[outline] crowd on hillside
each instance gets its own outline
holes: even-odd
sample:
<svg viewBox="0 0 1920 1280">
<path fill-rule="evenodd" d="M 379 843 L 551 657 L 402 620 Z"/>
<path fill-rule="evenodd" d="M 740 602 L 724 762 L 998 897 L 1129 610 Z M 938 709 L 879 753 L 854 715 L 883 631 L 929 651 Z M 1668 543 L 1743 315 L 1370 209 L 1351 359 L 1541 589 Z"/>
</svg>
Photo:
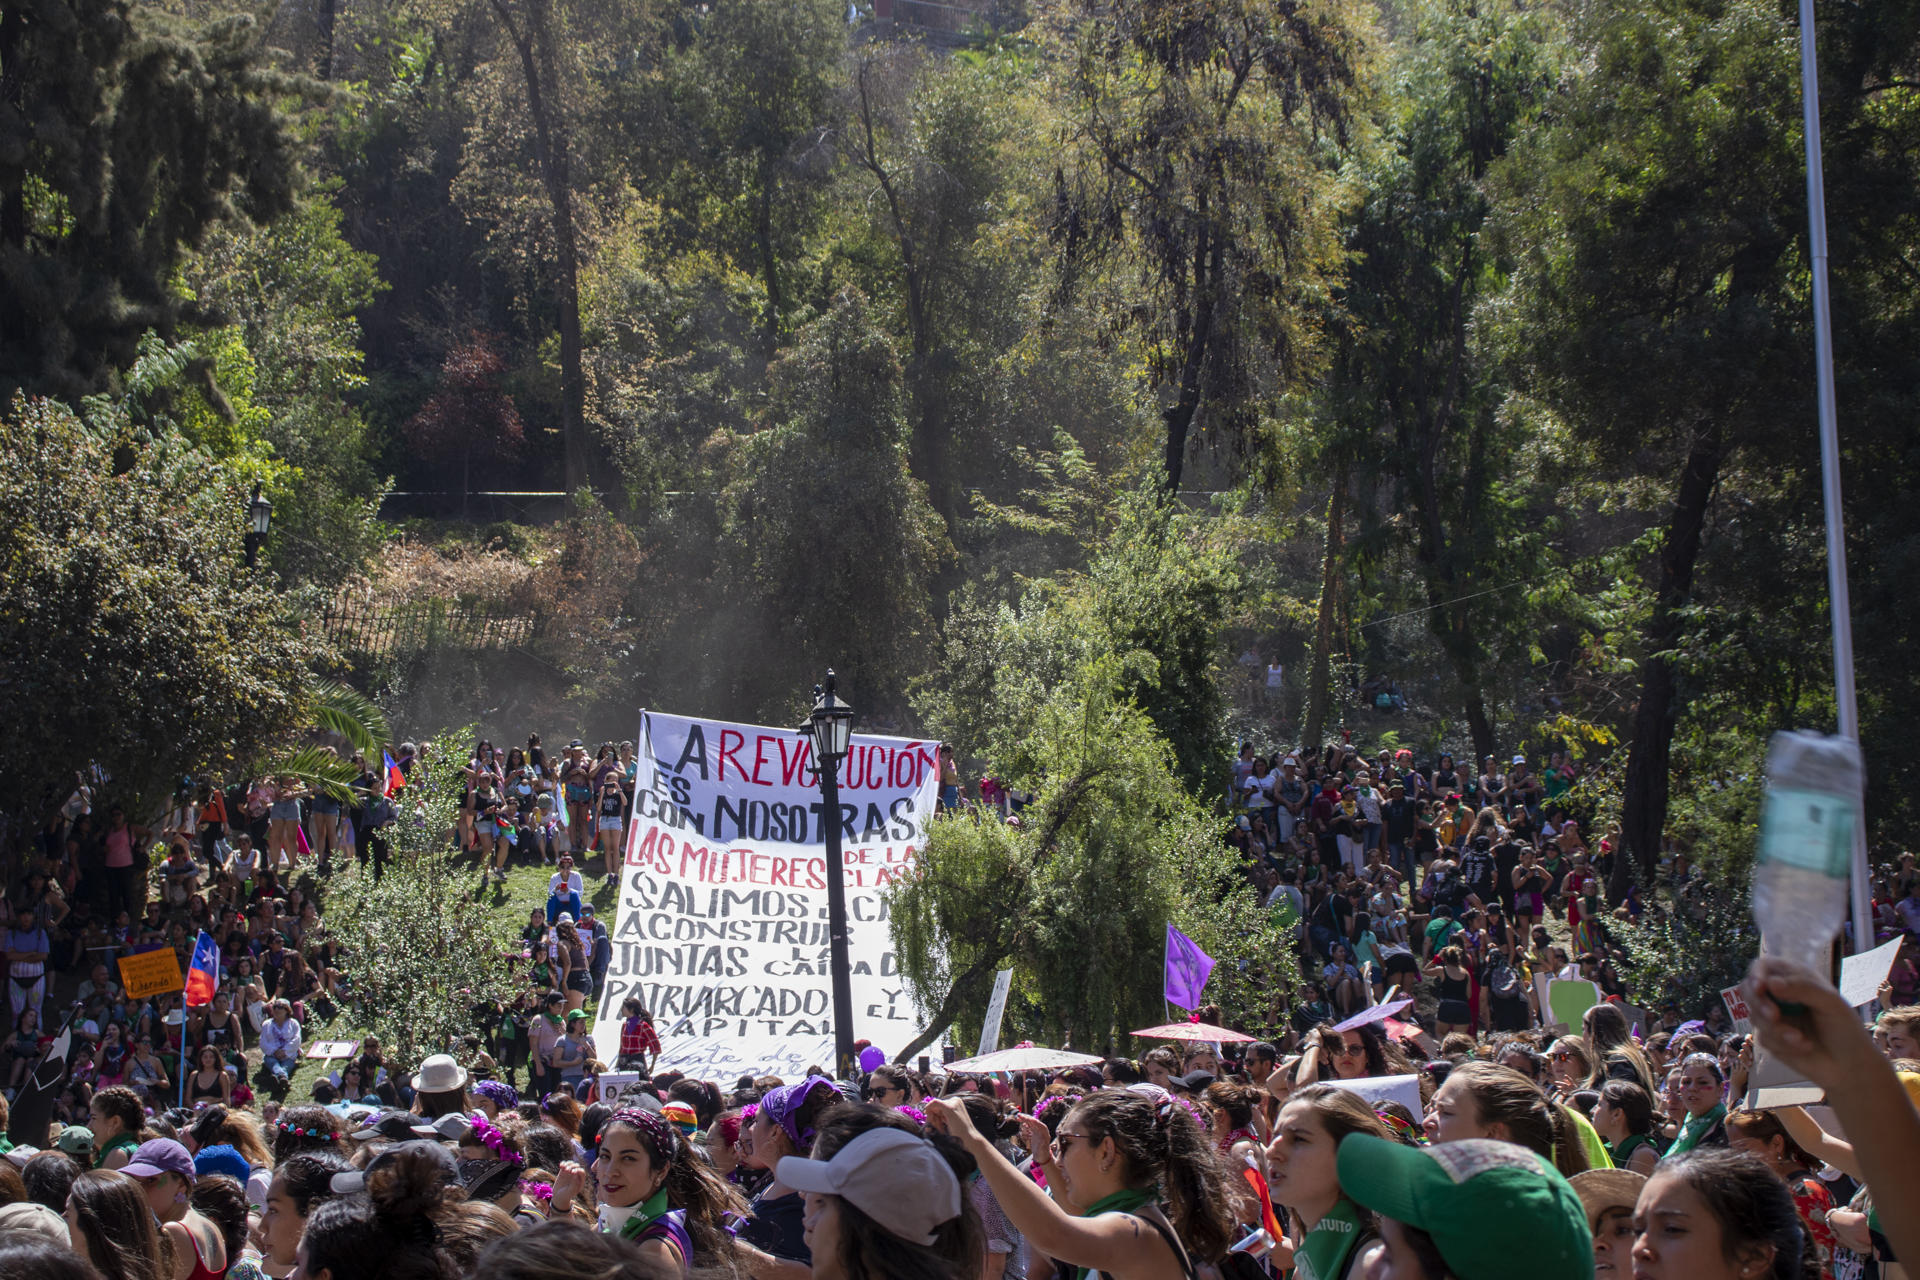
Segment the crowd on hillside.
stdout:
<svg viewBox="0 0 1920 1280">
<path fill-rule="evenodd" d="M 1604 905 L 1614 837 L 1588 845 L 1569 799 L 1578 773 L 1562 759 L 1472 770 L 1331 748 L 1316 757 L 1243 751 L 1228 780 L 1232 842 L 1311 978 L 1257 1040 L 1232 1031 L 1093 1065 L 995 1075 L 885 1062 L 850 1079 L 683 1076 L 637 1000 L 621 1008 L 619 1045 L 596 1045 L 590 1020 L 606 969 L 607 935 L 590 902 L 592 880 L 615 873 L 635 775 L 632 744 L 569 745 L 549 758 L 537 737 L 507 752 L 484 742 L 449 770 L 462 789 L 454 830 L 484 882 L 516 859 L 553 868 L 520 933 L 527 988 L 510 1007 L 476 1008 L 472 1032 L 418 1063 L 394 1061 L 373 1038 L 290 1094 L 311 1027 L 352 1008 L 354 966 L 323 924 L 332 870 L 348 856 L 381 873 L 395 785 L 425 766 L 405 743 L 338 803 L 287 778 L 186 780 L 166 813 L 133 822 L 96 777 L 46 826 L 4 902 L 11 1022 L 0 1057 L 12 1099 L 70 1011 L 74 1046 L 48 1132 L 0 1140 L 0 1276 L 150 1280 L 234 1277 L 928 1277 L 979 1280 L 1195 1277 L 1406 1280 L 1894 1280 L 1920 1205 L 1920 1030 L 1912 945 L 1920 936 L 1920 879 L 1909 856 L 1886 870 L 1877 903 L 1889 934 L 1909 936 L 1869 1029 L 1823 985 L 1778 969 L 1774 993 L 1811 1009 L 1792 1025 L 1755 997 L 1757 1039 L 1827 1090 L 1829 1109 L 1745 1106 L 1756 1038 L 1735 1031 L 1715 993 L 1627 990 L 1615 927 L 1641 904 Z M 203 930 L 220 948 L 212 1000 L 183 1008 L 180 994 L 127 998 L 113 963 L 123 954 L 172 945 L 186 971 Z M 1031 798 L 990 779 L 969 789 L 943 752 L 942 803 L 1016 814 Z M 1571 1026 L 1556 1023 L 1534 978 L 1588 978 L 1602 997 Z M 1191 1035 L 1214 1035 L 1222 1013 L 1204 1008 Z M 1683 891 L 1691 873 L 1677 858 L 1666 870 Z"/>
</svg>

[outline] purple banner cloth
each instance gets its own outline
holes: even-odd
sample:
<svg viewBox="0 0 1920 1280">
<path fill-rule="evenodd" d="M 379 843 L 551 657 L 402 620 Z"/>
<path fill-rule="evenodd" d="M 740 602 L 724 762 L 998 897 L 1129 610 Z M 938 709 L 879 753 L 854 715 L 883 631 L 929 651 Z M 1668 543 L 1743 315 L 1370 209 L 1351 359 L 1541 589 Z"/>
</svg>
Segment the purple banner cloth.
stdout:
<svg viewBox="0 0 1920 1280">
<path fill-rule="evenodd" d="M 1165 955 L 1165 998 L 1171 1003 L 1190 1010 L 1199 1008 L 1203 1002 L 1202 991 L 1215 962 L 1189 938 L 1169 924 L 1167 928 Z"/>
</svg>

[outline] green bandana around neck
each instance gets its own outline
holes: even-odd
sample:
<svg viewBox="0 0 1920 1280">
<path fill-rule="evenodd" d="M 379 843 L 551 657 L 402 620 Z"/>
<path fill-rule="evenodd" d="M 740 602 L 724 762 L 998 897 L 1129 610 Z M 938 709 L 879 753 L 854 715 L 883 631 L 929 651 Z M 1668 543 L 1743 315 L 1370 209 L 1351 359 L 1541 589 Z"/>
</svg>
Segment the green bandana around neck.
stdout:
<svg viewBox="0 0 1920 1280">
<path fill-rule="evenodd" d="M 1097 1201 L 1084 1212 L 1084 1217 L 1091 1218 L 1110 1212 L 1126 1213 L 1155 1201 L 1156 1191 L 1143 1191 L 1124 1188 Z M 1092 1269 L 1088 1267 L 1081 1267 L 1076 1270 L 1076 1280 L 1086 1280 Z"/>
<path fill-rule="evenodd" d="M 1296 1280 L 1339 1280 L 1362 1234 L 1363 1210 L 1351 1199 L 1342 1197 L 1327 1214 L 1309 1229 L 1296 1256 Z"/>
<path fill-rule="evenodd" d="M 633 1240 L 668 1211 L 667 1193 L 664 1186 L 642 1204 L 622 1225 L 618 1233 L 621 1239 Z"/>
<path fill-rule="evenodd" d="M 1691 1117 L 1682 1124 L 1673 1144 L 1667 1152 L 1667 1156 L 1677 1155 L 1693 1149 L 1707 1132 L 1726 1115 L 1727 1109 L 1723 1102 L 1715 1105 L 1711 1110 L 1697 1117 Z"/>
</svg>

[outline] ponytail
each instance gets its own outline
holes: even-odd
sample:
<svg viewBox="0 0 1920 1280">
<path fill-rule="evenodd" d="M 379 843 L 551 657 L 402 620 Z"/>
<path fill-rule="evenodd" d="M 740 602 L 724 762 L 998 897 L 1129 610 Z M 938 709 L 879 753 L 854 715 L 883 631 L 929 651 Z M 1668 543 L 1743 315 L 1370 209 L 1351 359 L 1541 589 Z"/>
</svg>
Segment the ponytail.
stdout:
<svg viewBox="0 0 1920 1280">
<path fill-rule="evenodd" d="M 471 1271 L 481 1250 L 494 1239 L 513 1233 L 515 1222 L 493 1204 L 463 1201 L 464 1194 L 441 1152 L 420 1144 L 418 1148 L 398 1147 L 380 1155 L 365 1173 L 365 1196 L 348 1196 L 322 1201 L 308 1219 L 302 1239 L 308 1251 L 310 1271 L 326 1268 L 336 1275 L 351 1275 L 369 1280 L 455 1280 Z"/>
<path fill-rule="evenodd" d="M 1558 1102 L 1549 1102 L 1548 1106 L 1553 1114 L 1554 1138 L 1551 1157 L 1557 1170 L 1564 1176 L 1570 1177 L 1591 1168 L 1582 1133 L 1569 1108 Z"/>
<path fill-rule="evenodd" d="M 1193 1258 L 1209 1264 L 1219 1262 L 1235 1237 L 1234 1191 L 1225 1164 L 1208 1135 L 1204 1134 L 1185 1107 L 1171 1098 L 1157 1105 L 1143 1096 L 1123 1091 L 1103 1090 L 1088 1096 L 1070 1114 L 1095 1143 L 1111 1138 L 1126 1161 L 1126 1184 L 1141 1191 L 1157 1185 L 1164 1195 L 1174 1227 Z"/>
<path fill-rule="evenodd" d="M 1447 1080 L 1462 1082 L 1471 1097 L 1482 1125 L 1503 1124 L 1511 1141 L 1553 1161 L 1557 1169 L 1566 1177 L 1590 1168 L 1580 1129 L 1565 1107 L 1549 1100 L 1534 1082 L 1511 1068 L 1484 1062 L 1467 1062 L 1453 1068 Z"/>
</svg>

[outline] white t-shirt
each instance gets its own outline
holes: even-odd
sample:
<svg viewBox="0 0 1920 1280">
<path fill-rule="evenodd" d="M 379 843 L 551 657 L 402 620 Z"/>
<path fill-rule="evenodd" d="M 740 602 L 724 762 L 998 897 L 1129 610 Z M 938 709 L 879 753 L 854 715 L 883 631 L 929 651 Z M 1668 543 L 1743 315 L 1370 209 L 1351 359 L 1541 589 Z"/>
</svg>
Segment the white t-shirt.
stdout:
<svg viewBox="0 0 1920 1280">
<path fill-rule="evenodd" d="M 564 897 L 570 894 L 579 894 L 583 892 L 584 884 L 581 874 L 577 871 L 557 873 L 550 877 L 549 888 L 550 897 Z"/>
</svg>

